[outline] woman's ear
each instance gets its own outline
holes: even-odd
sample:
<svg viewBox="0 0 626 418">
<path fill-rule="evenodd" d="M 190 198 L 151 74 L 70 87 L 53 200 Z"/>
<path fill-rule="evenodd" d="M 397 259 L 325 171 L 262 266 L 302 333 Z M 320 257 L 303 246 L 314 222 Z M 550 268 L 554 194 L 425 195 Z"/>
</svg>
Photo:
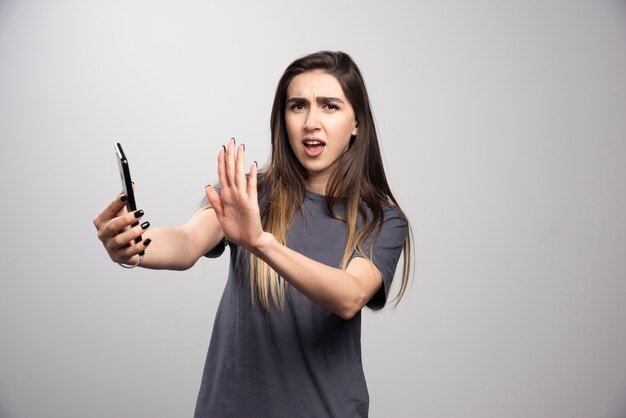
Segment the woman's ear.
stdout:
<svg viewBox="0 0 626 418">
<path fill-rule="evenodd" d="M 355 120 L 354 126 L 351 135 L 349 143 L 349 147 L 352 147 L 356 139 L 358 132 L 358 121 Z"/>
<path fill-rule="evenodd" d="M 354 127 L 351 135 L 354 137 L 357 136 L 358 132 L 358 121 L 355 121 Z"/>
</svg>

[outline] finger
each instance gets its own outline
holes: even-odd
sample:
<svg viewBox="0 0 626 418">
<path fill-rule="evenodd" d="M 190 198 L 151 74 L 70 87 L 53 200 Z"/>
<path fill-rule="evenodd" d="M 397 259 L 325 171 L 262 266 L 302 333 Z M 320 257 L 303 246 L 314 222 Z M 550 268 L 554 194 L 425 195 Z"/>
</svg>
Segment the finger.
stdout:
<svg viewBox="0 0 626 418">
<path fill-rule="evenodd" d="M 126 230 L 129 226 L 137 222 L 144 214 L 143 210 L 137 210 L 112 219 L 110 220 L 99 230 L 98 235 L 99 239 L 103 242 L 117 235 L 122 231 Z"/>
<path fill-rule="evenodd" d="M 115 217 L 121 216 L 126 213 L 128 212 L 128 208 L 127 204 L 128 200 L 128 196 L 123 192 L 119 192 L 118 196 L 124 204 L 116 214 Z"/>
<path fill-rule="evenodd" d="M 118 217 L 123 215 L 128 212 L 127 211 L 126 206 L 125 206 L 121 208 L 119 212 L 114 216 L 117 217 Z"/>
<path fill-rule="evenodd" d="M 245 145 L 241 144 L 237 149 L 236 155 L 235 174 L 235 183 L 238 189 L 243 190 L 241 191 L 246 191 L 247 182 L 246 178 L 244 156 L 245 158 Z"/>
<path fill-rule="evenodd" d="M 106 241 L 105 246 L 111 251 L 117 251 L 123 248 L 132 247 L 136 243 L 141 241 L 140 236 L 150 227 L 150 223 L 146 221 L 122 232 L 112 237 Z"/>
<path fill-rule="evenodd" d="M 222 203 L 221 198 L 216 189 L 212 186 L 207 186 L 205 189 L 205 193 L 212 207 L 215 211 L 218 219 L 222 217 L 223 211 L 223 207 Z"/>
<path fill-rule="evenodd" d="M 130 265 L 134 265 L 138 263 L 142 255 L 145 255 L 146 250 L 152 241 L 151 238 L 146 238 L 146 239 L 137 244 L 136 244 L 131 247 L 127 247 L 120 251 L 118 255 L 114 261 Z"/>
<path fill-rule="evenodd" d="M 115 199 L 94 218 L 93 223 L 98 231 L 102 228 L 102 226 L 112 219 L 118 216 L 119 213 L 122 212 L 124 207 L 127 200 L 127 196 L 121 193 L 115 198 Z"/>
<path fill-rule="evenodd" d="M 258 201 L 257 196 L 257 177 L 258 165 L 255 160 L 251 167 L 248 182 L 247 191 L 248 195 L 252 201 L 256 202 Z"/>
<path fill-rule="evenodd" d="M 226 148 L 223 144 L 218 154 L 218 179 L 222 189 L 230 187 L 227 179 L 225 162 L 226 156 Z"/>
<path fill-rule="evenodd" d="M 227 147 L 226 145 L 227 150 L 225 158 L 226 176 L 227 174 L 228 184 L 232 187 L 236 185 L 235 176 L 235 139 L 231 138 L 228 142 Z"/>
</svg>

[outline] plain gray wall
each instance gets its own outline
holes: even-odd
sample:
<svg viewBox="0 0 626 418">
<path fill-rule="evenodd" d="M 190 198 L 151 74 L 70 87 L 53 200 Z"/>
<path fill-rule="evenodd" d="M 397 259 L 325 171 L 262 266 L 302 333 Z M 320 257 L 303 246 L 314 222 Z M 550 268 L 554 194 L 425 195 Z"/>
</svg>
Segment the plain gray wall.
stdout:
<svg viewBox="0 0 626 418">
<path fill-rule="evenodd" d="M 411 221 L 416 241 L 416 272 L 411 291 L 396 310 L 364 314 L 363 355 L 370 392 L 372 417 L 523 417 L 618 418 L 626 416 L 626 13 L 625 1 L 411 1 L 383 3 L 371 1 L 264 2 L 156 1 L 58 1 L 4 0 L 0 2 L 0 119 L 2 215 L 0 219 L 0 416 L 4 418 L 60 417 L 192 417 L 216 306 L 225 283 L 227 258 L 201 261 L 188 272 L 127 271 L 110 262 L 95 235 L 92 219 L 120 189 L 112 142 L 121 140 L 131 161 L 139 201 L 152 225 L 180 225 L 193 213 L 206 185 L 216 179 L 215 157 L 220 145 L 233 135 L 246 144 L 250 159 L 266 160 L 269 143 L 268 121 L 273 91 L 283 69 L 293 58 L 322 49 L 345 50 L 353 56 L 364 73 L 377 119 L 389 180 Z"/>
</svg>

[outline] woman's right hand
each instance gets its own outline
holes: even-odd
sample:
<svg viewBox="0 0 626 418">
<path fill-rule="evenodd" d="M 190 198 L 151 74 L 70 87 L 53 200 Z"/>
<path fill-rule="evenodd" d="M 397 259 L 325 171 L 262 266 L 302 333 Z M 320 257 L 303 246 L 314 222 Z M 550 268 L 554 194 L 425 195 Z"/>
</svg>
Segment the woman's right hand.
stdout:
<svg viewBox="0 0 626 418">
<path fill-rule="evenodd" d="M 127 214 L 124 208 L 127 197 L 123 193 L 115 199 L 94 218 L 93 223 L 97 230 L 97 236 L 103 244 L 110 257 L 114 262 L 131 265 L 135 265 L 140 261 L 140 257 L 145 253 L 145 249 L 151 242 L 150 237 L 135 244 L 135 239 L 141 236 L 150 225 L 148 221 L 132 226 L 133 224 L 138 223 L 144 214 L 143 210 L 138 210 Z"/>
</svg>

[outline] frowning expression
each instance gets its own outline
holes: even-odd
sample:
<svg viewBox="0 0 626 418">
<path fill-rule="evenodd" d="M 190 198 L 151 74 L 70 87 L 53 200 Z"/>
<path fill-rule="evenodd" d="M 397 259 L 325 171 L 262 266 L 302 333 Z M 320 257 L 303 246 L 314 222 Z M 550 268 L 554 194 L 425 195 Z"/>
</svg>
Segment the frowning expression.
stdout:
<svg viewBox="0 0 626 418">
<path fill-rule="evenodd" d="M 290 144 L 297 158 L 307 171 L 309 177 L 307 181 L 307 188 L 312 191 L 322 193 L 338 159 L 349 147 L 351 136 L 357 135 L 358 129 L 354 111 L 337 79 L 333 76 L 320 70 L 300 74 L 293 78 L 287 89 L 287 99 L 285 113 L 285 121 Z"/>
</svg>

